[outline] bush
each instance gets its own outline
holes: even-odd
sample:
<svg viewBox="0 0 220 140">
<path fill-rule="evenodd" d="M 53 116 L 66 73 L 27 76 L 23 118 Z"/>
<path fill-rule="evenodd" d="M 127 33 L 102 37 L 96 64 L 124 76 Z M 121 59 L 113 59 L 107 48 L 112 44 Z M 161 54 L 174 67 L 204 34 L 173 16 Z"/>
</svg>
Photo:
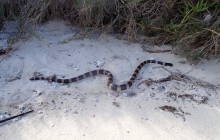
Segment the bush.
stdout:
<svg viewBox="0 0 220 140">
<path fill-rule="evenodd" d="M 4 21 L 15 17 L 13 15 L 17 15 L 22 23 L 32 22 L 33 23 L 39 23 L 50 20 L 55 17 L 59 17 L 83 28 L 96 29 L 101 29 L 107 31 L 113 30 L 118 33 L 122 33 L 127 35 L 129 41 L 146 42 L 153 44 L 168 44 L 175 45 L 176 52 L 177 52 L 186 56 L 192 60 L 197 60 L 203 58 L 218 57 L 220 53 L 219 43 L 220 45 L 220 4 L 219 0 L 111 0 L 113 1 L 105 0 L 9 0 L 5 0 L 0 6 L 0 21 Z M 145 36 L 144 40 L 140 40 L 137 36 L 137 34 L 141 34 Z"/>
</svg>

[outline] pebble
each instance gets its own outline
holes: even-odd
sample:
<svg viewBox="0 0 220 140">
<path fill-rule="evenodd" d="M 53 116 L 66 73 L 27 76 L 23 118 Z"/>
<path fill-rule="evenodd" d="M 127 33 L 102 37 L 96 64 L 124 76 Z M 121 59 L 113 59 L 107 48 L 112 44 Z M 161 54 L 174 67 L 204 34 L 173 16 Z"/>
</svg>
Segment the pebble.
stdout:
<svg viewBox="0 0 220 140">
<path fill-rule="evenodd" d="M 40 110 L 39 109 L 38 114 L 43 114 L 43 112 L 44 111 Z"/>
<path fill-rule="evenodd" d="M 34 97 L 37 97 L 41 95 L 43 93 L 40 91 L 33 90 L 35 91 L 33 91 Z"/>
<path fill-rule="evenodd" d="M 80 69 L 75 67 L 74 70 L 77 71 Z"/>
<path fill-rule="evenodd" d="M 136 93 L 123 93 L 123 96 L 127 97 L 131 97 L 136 96 Z"/>
<path fill-rule="evenodd" d="M 19 117 L 18 117 L 14 119 L 11 121 L 14 122 L 18 121 Z"/>
<path fill-rule="evenodd" d="M 63 109 L 64 113 L 67 113 L 68 111 L 68 109 Z"/>
<path fill-rule="evenodd" d="M 149 120 L 148 119 L 147 117 L 141 117 L 141 119 L 145 120 Z"/>
<path fill-rule="evenodd" d="M 73 66 L 73 64 L 67 63 L 66 66 L 68 68 L 72 68 Z"/>
<path fill-rule="evenodd" d="M 24 104 L 20 104 L 19 107 L 19 109 L 21 112 L 25 110 L 25 108 Z"/>
<path fill-rule="evenodd" d="M 78 98 L 78 102 L 85 103 L 85 99 L 84 98 L 80 98 L 79 100 Z"/>
<path fill-rule="evenodd" d="M 206 14 L 204 19 L 202 20 L 205 22 L 211 21 L 209 20 L 213 17 L 212 16 L 211 14 Z"/>
<path fill-rule="evenodd" d="M 153 97 L 156 95 L 153 93 L 151 93 L 150 96 Z"/>
<path fill-rule="evenodd" d="M 59 83 L 53 82 L 52 81 L 52 85 L 55 89 L 56 88 L 59 86 Z"/>
<path fill-rule="evenodd" d="M 102 67 L 104 64 L 104 62 L 100 61 L 93 61 L 94 65 L 96 65 L 98 67 Z"/>
<path fill-rule="evenodd" d="M 72 112 L 75 114 L 78 114 L 78 112 L 76 111 Z"/>
<path fill-rule="evenodd" d="M 0 116 L 0 120 L 1 120 L 11 117 L 7 114 L 1 114 Z"/>
<path fill-rule="evenodd" d="M 55 101 L 53 100 L 52 99 L 51 103 L 55 104 Z"/>
<path fill-rule="evenodd" d="M 130 94 L 124 93 L 123 92 L 123 96 L 128 97 L 129 95 Z"/>
<path fill-rule="evenodd" d="M 159 92 L 166 90 L 165 89 L 165 87 L 163 86 L 159 86 L 157 89 L 159 90 Z"/>
<path fill-rule="evenodd" d="M 107 93 L 108 96 L 111 97 L 112 97 L 112 94 L 111 93 Z"/>
<path fill-rule="evenodd" d="M 75 100 L 79 97 L 75 96 L 77 97 L 73 97 L 74 101 Z"/>
<path fill-rule="evenodd" d="M 97 98 L 92 99 L 96 102 L 99 102 Z"/>
<path fill-rule="evenodd" d="M 167 103 L 171 101 L 169 100 L 165 100 L 166 103 L 167 101 Z"/>
<path fill-rule="evenodd" d="M 112 94 L 113 96 L 118 97 L 120 95 L 118 93 L 114 92 L 112 92 Z"/>
</svg>

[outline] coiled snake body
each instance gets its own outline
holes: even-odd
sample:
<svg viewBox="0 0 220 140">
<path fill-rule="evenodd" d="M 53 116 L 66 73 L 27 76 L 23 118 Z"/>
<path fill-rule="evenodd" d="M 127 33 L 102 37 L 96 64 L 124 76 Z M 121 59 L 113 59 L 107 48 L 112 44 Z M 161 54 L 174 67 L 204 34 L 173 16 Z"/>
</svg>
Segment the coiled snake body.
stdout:
<svg viewBox="0 0 220 140">
<path fill-rule="evenodd" d="M 66 84 L 79 81 L 80 80 L 84 79 L 88 77 L 93 76 L 100 74 L 103 74 L 108 76 L 108 80 L 107 85 L 111 90 L 117 91 L 121 91 L 129 89 L 133 84 L 139 72 L 144 65 L 150 63 L 154 63 L 166 66 L 173 66 L 173 64 L 171 63 L 167 63 L 159 61 L 151 60 L 147 60 L 143 62 L 137 67 L 129 81 L 126 83 L 121 85 L 117 85 L 113 84 L 113 76 L 111 72 L 107 70 L 102 69 L 90 71 L 88 72 L 73 78 L 67 79 L 59 79 L 55 77 L 57 76 L 46 77 L 38 76 L 30 78 L 30 80 L 47 80 L 51 82 L 56 82 L 64 84 L 64 83 Z"/>
</svg>

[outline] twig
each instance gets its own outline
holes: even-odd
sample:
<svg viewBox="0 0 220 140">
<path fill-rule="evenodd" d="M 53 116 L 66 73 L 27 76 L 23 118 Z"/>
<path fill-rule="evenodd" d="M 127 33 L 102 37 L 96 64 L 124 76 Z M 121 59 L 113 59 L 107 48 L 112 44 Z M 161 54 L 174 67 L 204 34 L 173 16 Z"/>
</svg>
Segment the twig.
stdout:
<svg viewBox="0 0 220 140">
<path fill-rule="evenodd" d="M 220 86 L 214 84 L 198 79 L 194 77 L 185 75 L 186 74 L 192 71 L 194 68 L 191 70 L 183 74 L 182 73 L 172 72 L 164 67 L 162 66 L 163 69 L 170 73 L 170 75 L 168 77 L 157 80 L 153 80 L 151 79 L 145 80 L 138 84 L 137 87 L 141 85 L 143 83 L 144 83 L 148 86 L 149 86 L 153 83 L 167 82 L 168 81 L 174 80 L 187 82 L 195 84 L 206 87 L 211 87 L 220 88 Z M 154 67 L 157 68 L 159 67 Z"/>
<path fill-rule="evenodd" d="M 187 114 L 187 115 L 190 113 L 185 113 L 180 107 L 179 110 L 172 106 L 165 105 L 158 108 L 162 109 L 160 110 L 168 111 L 174 114 L 175 115 L 180 115 L 178 116 L 182 117 L 183 121 L 185 121 L 185 119 L 184 115 Z"/>
<path fill-rule="evenodd" d="M 162 67 L 162 68 L 171 74 L 172 79 L 178 80 L 179 82 L 179 80 L 183 81 L 187 81 L 188 82 L 197 84 L 201 86 L 212 86 L 218 88 L 220 88 L 220 86 L 215 85 L 211 83 L 198 79 L 194 77 L 185 75 L 187 73 L 191 72 L 194 68 L 193 69 L 189 71 L 184 74 L 179 73 L 175 72 L 172 72 L 164 67 Z"/>
<path fill-rule="evenodd" d="M 24 113 L 18 114 L 20 115 L 13 116 L 4 120 L 1 120 L 0 123 L 2 123 L 8 121 L 17 117 L 25 115 L 33 112 L 35 110 L 31 110 L 29 111 Z"/>
<path fill-rule="evenodd" d="M 216 34 L 220 36 L 220 33 L 218 33 L 214 30 L 209 29 L 207 28 L 203 28 L 206 30 L 211 31 L 211 32 Z"/>
</svg>

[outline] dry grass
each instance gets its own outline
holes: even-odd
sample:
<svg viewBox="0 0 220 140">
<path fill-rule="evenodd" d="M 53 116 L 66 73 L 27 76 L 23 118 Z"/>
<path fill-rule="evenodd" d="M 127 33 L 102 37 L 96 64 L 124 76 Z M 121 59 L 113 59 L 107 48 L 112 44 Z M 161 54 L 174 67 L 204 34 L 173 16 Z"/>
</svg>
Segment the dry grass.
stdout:
<svg viewBox="0 0 220 140">
<path fill-rule="evenodd" d="M 140 41 L 138 36 L 136 35 L 141 34 L 145 36 L 144 41 L 153 44 L 169 44 L 177 46 L 175 51 L 186 56 L 191 60 L 200 60 L 205 58 L 218 57 L 220 56 L 220 8 L 220 4 L 219 0 L 142 0 L 111 0 L 113 1 L 105 0 L 4 0 L 0 5 L 0 27 L 7 19 L 17 19 L 20 23 L 20 25 L 25 25 L 30 22 L 35 24 L 50 20 L 55 17 L 59 17 L 69 21 L 73 24 L 77 25 L 85 29 L 91 30 L 92 29 L 100 29 L 106 32 L 113 30 L 118 33 L 122 33 L 127 35 L 127 39 L 131 41 Z"/>
</svg>

